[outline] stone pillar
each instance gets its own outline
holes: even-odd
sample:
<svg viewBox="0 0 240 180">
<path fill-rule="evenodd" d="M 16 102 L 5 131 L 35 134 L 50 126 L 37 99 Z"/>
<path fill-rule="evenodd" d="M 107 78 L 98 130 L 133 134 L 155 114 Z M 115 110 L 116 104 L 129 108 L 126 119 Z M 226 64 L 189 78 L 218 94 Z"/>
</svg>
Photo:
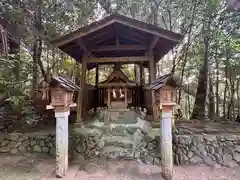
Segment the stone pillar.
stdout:
<svg viewBox="0 0 240 180">
<path fill-rule="evenodd" d="M 69 111 L 65 111 L 67 112 L 55 112 L 56 124 L 56 176 L 61 178 L 62 177 L 66 175 L 68 168 L 68 121 Z"/>
<path fill-rule="evenodd" d="M 162 176 L 167 180 L 172 180 L 173 168 L 173 159 L 172 140 L 172 107 L 169 106 L 165 107 L 163 105 L 162 110 L 162 117 L 160 121 L 161 129 L 161 154 L 162 172 Z"/>
</svg>

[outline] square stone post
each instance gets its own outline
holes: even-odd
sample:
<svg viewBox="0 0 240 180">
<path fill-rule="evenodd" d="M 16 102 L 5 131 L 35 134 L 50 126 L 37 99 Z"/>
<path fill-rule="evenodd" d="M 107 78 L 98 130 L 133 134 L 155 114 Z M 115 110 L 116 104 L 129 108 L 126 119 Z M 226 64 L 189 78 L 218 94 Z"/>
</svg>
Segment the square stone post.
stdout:
<svg viewBox="0 0 240 180">
<path fill-rule="evenodd" d="M 162 116 L 160 122 L 161 136 L 161 156 L 162 172 L 162 176 L 167 180 L 172 180 L 173 172 L 173 159 L 172 140 L 172 129 L 173 107 L 171 106 L 162 106 Z"/>
<path fill-rule="evenodd" d="M 56 126 L 56 176 L 61 178 L 66 175 L 68 168 L 68 117 L 70 113 L 69 110 L 65 110 L 64 112 L 60 112 L 55 110 Z"/>
</svg>

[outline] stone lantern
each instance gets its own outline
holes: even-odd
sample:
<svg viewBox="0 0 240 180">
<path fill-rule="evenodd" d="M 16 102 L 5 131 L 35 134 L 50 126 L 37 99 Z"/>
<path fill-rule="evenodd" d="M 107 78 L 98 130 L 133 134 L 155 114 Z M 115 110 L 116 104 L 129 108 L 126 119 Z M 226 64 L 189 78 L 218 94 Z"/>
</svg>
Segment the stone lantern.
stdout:
<svg viewBox="0 0 240 180">
<path fill-rule="evenodd" d="M 177 84 L 171 74 L 170 74 L 165 75 L 160 77 L 150 85 L 150 89 L 155 91 L 156 98 L 155 96 L 156 101 L 155 103 L 158 108 L 158 112 L 160 117 L 161 141 L 161 156 L 162 170 L 162 174 L 165 179 L 170 180 L 172 179 L 173 170 L 173 166 L 172 139 L 172 128 L 173 112 L 173 108 L 176 104 L 176 92 Z"/>
<path fill-rule="evenodd" d="M 55 113 L 56 123 L 56 176 L 58 177 L 62 177 L 66 174 L 68 167 L 68 117 L 70 113 L 70 108 L 76 106 L 76 103 L 73 102 L 73 95 L 74 91 L 78 91 L 80 88 L 71 81 L 65 78 L 61 77 L 53 77 L 49 84 L 49 87 L 51 95 L 51 101 L 50 105 L 47 105 L 47 109 L 53 109 Z"/>
</svg>

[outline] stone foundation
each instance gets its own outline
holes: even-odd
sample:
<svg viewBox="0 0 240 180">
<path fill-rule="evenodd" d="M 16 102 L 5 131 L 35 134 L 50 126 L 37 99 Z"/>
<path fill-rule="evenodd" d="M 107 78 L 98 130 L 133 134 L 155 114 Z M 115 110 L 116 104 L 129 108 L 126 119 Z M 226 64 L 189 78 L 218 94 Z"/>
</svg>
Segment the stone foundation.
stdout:
<svg viewBox="0 0 240 180">
<path fill-rule="evenodd" d="M 70 133 L 69 138 L 69 158 L 76 160 L 80 157 L 86 158 L 104 156 L 111 158 L 125 158 L 136 159 L 149 164 L 160 164 L 160 129 L 152 129 L 149 133 L 144 133 L 143 129 L 139 128 L 134 125 L 111 125 L 107 127 L 106 126 L 92 127 L 82 129 L 80 128 Z M 230 167 L 240 166 L 240 135 L 222 134 L 199 134 L 175 133 L 173 136 L 173 148 L 175 164 L 183 165 L 186 164 L 205 164 L 214 166 L 218 165 Z M 18 133 L 0 134 L 0 153 L 22 154 L 29 153 L 45 153 L 54 156 L 56 151 L 55 142 L 55 133 L 48 133 L 26 133 L 24 134 Z"/>
<path fill-rule="evenodd" d="M 205 164 L 213 166 L 218 165 L 230 167 L 235 167 L 240 165 L 240 135 L 222 134 L 185 134 L 187 135 L 181 134 L 179 135 L 175 134 L 173 139 L 174 147 L 173 145 L 174 157 L 175 163 L 180 165 L 187 164 Z"/>
<path fill-rule="evenodd" d="M 160 154 L 158 150 L 159 138 L 159 136 L 150 136 L 141 131 L 139 127 L 121 125 L 111 126 L 110 127 L 88 128 L 78 128 L 71 132 L 69 136 L 69 159 L 76 160 L 83 157 L 87 158 L 103 156 L 110 158 L 120 158 L 135 159 L 140 160 L 146 163 L 152 164 L 154 163 L 158 164 L 160 161 Z M 26 134 L 16 133 L 0 134 L 0 153 L 22 154 L 29 153 L 45 153 L 50 155 L 55 156 L 56 151 L 55 140 L 56 142 L 55 133 L 49 133 L 46 132 L 42 133 L 24 133 Z"/>
</svg>

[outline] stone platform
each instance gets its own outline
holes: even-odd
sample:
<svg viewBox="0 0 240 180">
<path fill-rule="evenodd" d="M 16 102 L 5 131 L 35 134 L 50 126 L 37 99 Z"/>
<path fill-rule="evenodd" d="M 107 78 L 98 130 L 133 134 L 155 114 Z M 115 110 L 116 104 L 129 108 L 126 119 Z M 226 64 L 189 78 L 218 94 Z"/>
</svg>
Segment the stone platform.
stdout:
<svg viewBox="0 0 240 180">
<path fill-rule="evenodd" d="M 119 119 L 113 122 L 108 125 L 104 125 L 104 118 L 99 115 L 90 123 L 85 125 L 85 128 L 81 128 L 69 129 L 69 157 L 71 161 L 81 161 L 82 158 L 105 157 L 109 158 L 134 159 L 149 164 L 160 164 L 160 128 L 151 128 L 148 122 L 139 117 L 132 119 L 135 115 L 128 111 L 127 114 L 122 114 Z M 195 127 L 183 125 L 177 125 L 175 130 L 173 132 L 173 143 L 174 161 L 176 165 L 197 164 L 205 164 L 213 166 L 220 166 L 235 167 L 240 165 L 240 134 L 235 127 L 235 130 L 216 131 L 220 126 L 209 123 L 209 125 L 205 125 L 204 128 L 194 125 Z M 0 134 L 0 153 L 22 154 L 29 153 L 43 153 L 51 156 L 55 156 L 56 149 L 55 144 L 55 128 L 51 131 L 47 131 L 26 133 L 16 133 Z"/>
</svg>

